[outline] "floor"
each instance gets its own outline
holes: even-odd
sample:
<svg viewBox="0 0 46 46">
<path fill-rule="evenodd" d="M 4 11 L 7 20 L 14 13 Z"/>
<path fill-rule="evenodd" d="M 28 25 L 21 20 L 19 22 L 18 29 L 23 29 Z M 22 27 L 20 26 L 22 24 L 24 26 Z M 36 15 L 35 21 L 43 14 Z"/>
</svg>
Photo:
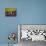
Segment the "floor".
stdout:
<svg viewBox="0 0 46 46">
<path fill-rule="evenodd" d="M 31 40 L 25 41 L 26 40 L 21 40 L 20 45 L 21 46 L 46 46 L 46 42 L 44 41 L 36 41 L 32 42 Z"/>
<path fill-rule="evenodd" d="M 25 41 L 26 40 L 21 40 L 19 44 L 20 45 L 16 44 L 13 46 L 46 46 L 46 42 L 44 41 L 36 41 L 32 42 L 31 40 Z M 0 46 L 9 46 L 6 44 L 0 44 Z M 10 44 L 10 46 L 11 46 L 11 45 Z"/>
<path fill-rule="evenodd" d="M 0 44 L 0 46 L 8 46 L 8 44 Z M 18 44 L 17 44 L 14 45 L 15 46 L 18 46 Z M 9 45 L 12 46 L 13 45 Z"/>
</svg>

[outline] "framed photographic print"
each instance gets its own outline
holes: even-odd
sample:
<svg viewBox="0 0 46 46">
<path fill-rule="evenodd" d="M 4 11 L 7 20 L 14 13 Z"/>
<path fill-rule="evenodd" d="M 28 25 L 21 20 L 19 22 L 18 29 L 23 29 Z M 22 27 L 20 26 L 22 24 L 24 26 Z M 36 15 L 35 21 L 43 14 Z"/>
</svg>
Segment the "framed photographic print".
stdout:
<svg viewBox="0 0 46 46">
<path fill-rule="evenodd" d="M 16 8 L 5 8 L 5 16 L 16 16 Z"/>
</svg>

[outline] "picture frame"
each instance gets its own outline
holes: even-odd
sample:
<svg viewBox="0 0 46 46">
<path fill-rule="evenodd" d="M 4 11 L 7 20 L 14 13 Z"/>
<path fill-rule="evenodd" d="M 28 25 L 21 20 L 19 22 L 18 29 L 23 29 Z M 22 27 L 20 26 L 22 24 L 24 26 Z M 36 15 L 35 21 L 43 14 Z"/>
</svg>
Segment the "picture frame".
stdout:
<svg viewBox="0 0 46 46">
<path fill-rule="evenodd" d="M 16 16 L 16 8 L 5 8 L 5 16 Z"/>
</svg>

